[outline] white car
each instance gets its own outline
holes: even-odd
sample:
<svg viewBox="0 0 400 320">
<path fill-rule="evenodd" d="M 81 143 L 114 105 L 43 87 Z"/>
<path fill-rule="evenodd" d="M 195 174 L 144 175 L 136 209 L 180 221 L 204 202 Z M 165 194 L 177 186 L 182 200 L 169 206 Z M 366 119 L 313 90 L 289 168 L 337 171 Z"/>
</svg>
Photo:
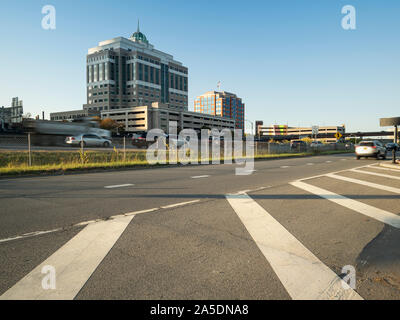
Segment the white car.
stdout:
<svg viewBox="0 0 400 320">
<path fill-rule="evenodd" d="M 96 134 L 82 134 L 80 135 L 67 137 L 65 141 L 67 144 L 75 146 L 81 146 L 81 143 L 83 143 L 83 147 L 90 146 L 105 147 L 109 147 L 112 145 L 112 141 L 109 139 L 95 135 Z"/>
<path fill-rule="evenodd" d="M 386 149 L 381 142 L 377 141 L 362 141 L 355 147 L 355 151 L 357 160 L 358 160 L 362 157 L 372 157 L 386 159 L 386 154 L 387 150 Z"/>
</svg>

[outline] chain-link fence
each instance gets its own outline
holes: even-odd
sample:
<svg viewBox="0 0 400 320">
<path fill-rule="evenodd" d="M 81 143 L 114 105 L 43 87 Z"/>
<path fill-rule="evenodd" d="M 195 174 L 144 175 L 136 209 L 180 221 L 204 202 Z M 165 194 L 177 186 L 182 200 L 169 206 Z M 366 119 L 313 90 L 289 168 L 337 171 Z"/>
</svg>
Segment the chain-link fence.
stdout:
<svg viewBox="0 0 400 320">
<path fill-rule="evenodd" d="M 26 135 L 0 135 L 0 168 L 4 168 L 18 166 L 40 166 L 76 164 L 92 164 L 105 163 L 109 164 L 121 162 L 140 163 L 146 163 L 146 150 L 149 144 L 140 145 L 134 144 L 132 138 L 124 137 L 114 137 L 112 140 L 112 145 L 108 147 L 90 147 L 82 145 L 71 146 L 67 145 L 62 146 L 40 145 L 35 145 L 34 135 L 28 134 Z M 276 143 L 259 141 L 254 141 L 254 157 L 259 158 L 285 154 L 316 154 L 328 151 L 352 151 L 354 147 L 341 143 L 327 144 L 323 144 L 315 146 L 307 144 Z M 223 140 L 218 146 L 222 161 L 225 153 Z M 210 142 L 206 158 L 213 155 L 213 142 Z M 241 155 L 246 156 L 246 142 L 243 142 Z M 229 151 L 236 155 L 239 154 L 233 150 L 238 146 L 233 143 Z M 200 140 L 199 143 L 199 159 L 205 157 L 201 153 Z M 168 144 L 165 152 L 168 152 Z"/>
</svg>

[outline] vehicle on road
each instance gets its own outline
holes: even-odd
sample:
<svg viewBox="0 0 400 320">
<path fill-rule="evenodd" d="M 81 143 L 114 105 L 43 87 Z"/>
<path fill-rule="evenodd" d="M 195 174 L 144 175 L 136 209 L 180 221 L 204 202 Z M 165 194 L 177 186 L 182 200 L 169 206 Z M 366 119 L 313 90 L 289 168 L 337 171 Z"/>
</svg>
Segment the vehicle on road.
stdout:
<svg viewBox="0 0 400 320">
<path fill-rule="evenodd" d="M 112 141 L 109 139 L 93 134 L 82 134 L 80 135 L 74 136 L 70 136 L 65 139 L 65 143 L 70 145 L 77 146 L 81 146 L 82 142 L 84 147 L 109 147 L 112 145 Z"/>
<path fill-rule="evenodd" d="M 355 151 L 357 160 L 358 160 L 362 157 L 373 157 L 379 159 L 379 158 L 386 159 L 386 149 L 382 143 L 378 141 L 362 141 L 355 147 Z"/>
<path fill-rule="evenodd" d="M 174 138 L 168 135 L 167 138 L 167 142 L 168 146 L 172 145 L 172 144 L 178 148 L 181 148 L 183 146 L 187 146 L 188 148 L 189 142 L 189 138 L 185 139 L 179 138 L 181 137 Z"/>
<path fill-rule="evenodd" d="M 352 148 L 353 148 L 354 144 L 350 142 L 345 144 L 345 149 L 348 150 Z"/>
<path fill-rule="evenodd" d="M 147 148 L 156 141 L 157 141 L 158 137 L 157 137 L 152 141 L 147 141 L 146 136 L 147 138 L 147 134 L 146 132 L 142 132 L 140 133 L 134 133 L 132 137 L 132 145 L 137 147 L 140 148 Z M 177 138 L 173 138 L 167 134 L 164 134 L 165 142 L 166 145 L 169 146 L 172 144 L 178 148 L 188 144 L 188 141 L 179 137 Z"/>
<path fill-rule="evenodd" d="M 145 132 L 140 132 L 138 133 L 134 133 L 132 136 L 132 145 L 139 148 L 146 148 L 153 143 L 155 142 L 151 141 L 147 141 L 146 139 L 147 133 Z"/>
<path fill-rule="evenodd" d="M 314 148 L 318 148 L 323 147 L 324 144 L 320 141 L 313 141 L 310 145 L 310 147 Z"/>
<path fill-rule="evenodd" d="M 305 141 L 299 140 L 293 140 L 290 142 L 290 146 L 291 150 L 295 150 L 302 151 L 306 150 L 307 146 L 307 143 Z"/>
<path fill-rule="evenodd" d="M 93 120 L 91 117 L 86 117 L 64 122 L 62 121 L 36 120 L 28 119 L 23 121 L 23 126 L 26 132 L 31 132 L 32 145 L 49 146 L 57 146 L 55 145 L 63 146 L 67 137 L 76 136 L 83 134 L 93 134 L 109 140 L 111 136 L 111 132 L 108 130 L 101 129 L 98 122 Z"/>
<path fill-rule="evenodd" d="M 400 150 L 400 146 L 396 143 L 387 143 L 385 146 L 387 151 L 391 152 L 391 151 L 395 150 L 396 151 Z"/>
</svg>

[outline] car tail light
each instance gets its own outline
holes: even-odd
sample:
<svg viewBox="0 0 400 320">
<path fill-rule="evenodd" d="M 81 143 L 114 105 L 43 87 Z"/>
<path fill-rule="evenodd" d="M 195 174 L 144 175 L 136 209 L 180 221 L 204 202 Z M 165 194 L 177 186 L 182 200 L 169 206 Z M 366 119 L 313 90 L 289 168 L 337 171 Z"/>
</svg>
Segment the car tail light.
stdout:
<svg viewBox="0 0 400 320">
<path fill-rule="evenodd" d="M 376 146 L 372 146 L 373 149 L 376 149 Z"/>
</svg>

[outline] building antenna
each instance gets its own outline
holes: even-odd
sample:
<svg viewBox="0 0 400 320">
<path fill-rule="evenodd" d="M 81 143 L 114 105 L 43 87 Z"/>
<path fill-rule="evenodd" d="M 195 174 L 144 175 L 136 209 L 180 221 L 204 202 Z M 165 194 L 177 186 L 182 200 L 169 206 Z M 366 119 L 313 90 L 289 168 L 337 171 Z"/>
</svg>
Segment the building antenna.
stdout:
<svg viewBox="0 0 400 320">
<path fill-rule="evenodd" d="M 218 91 L 220 91 L 221 81 L 218 81 L 217 86 Z"/>
<path fill-rule="evenodd" d="M 140 32 L 139 21 L 139 19 L 138 19 L 137 32 Z"/>
</svg>

